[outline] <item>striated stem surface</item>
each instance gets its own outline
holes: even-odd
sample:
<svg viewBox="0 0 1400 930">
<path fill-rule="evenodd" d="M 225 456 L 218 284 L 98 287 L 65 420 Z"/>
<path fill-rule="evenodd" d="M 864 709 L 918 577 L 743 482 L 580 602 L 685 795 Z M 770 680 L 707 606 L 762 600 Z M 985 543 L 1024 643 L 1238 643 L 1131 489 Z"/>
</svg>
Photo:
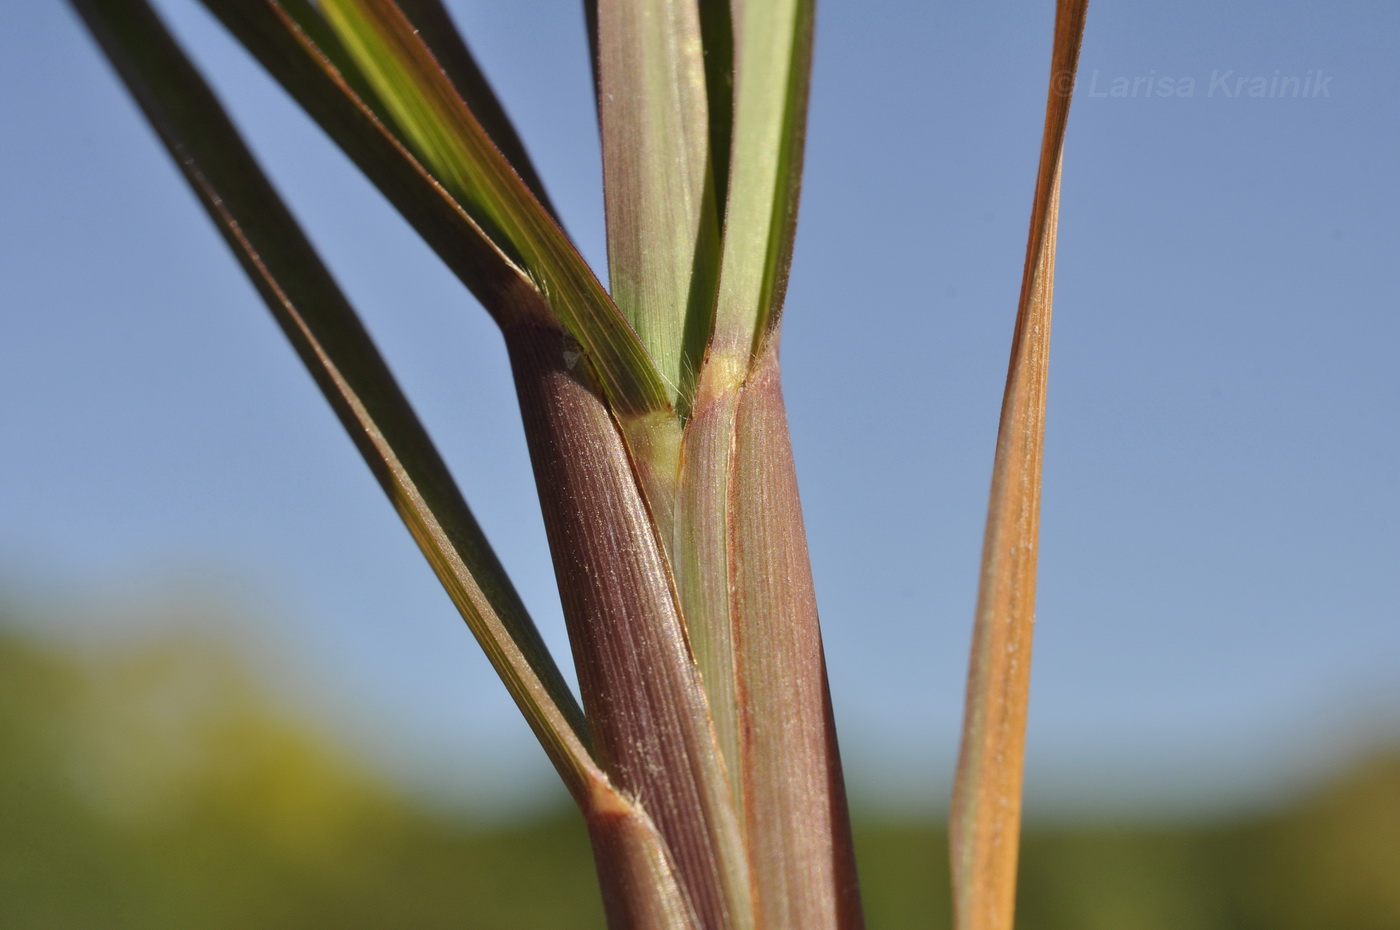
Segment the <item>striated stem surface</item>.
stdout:
<svg viewBox="0 0 1400 930">
<path fill-rule="evenodd" d="M 760 927 L 847 930 L 863 926 L 839 755 L 833 724 L 812 578 L 781 387 L 776 340 L 771 340 L 750 371 L 737 405 L 730 472 L 729 569 L 746 841 L 753 864 Z"/>
<path fill-rule="evenodd" d="M 746 859 L 704 693 L 685 637 L 669 568 L 620 430 L 601 398 L 585 358 L 567 335 L 549 327 L 525 326 L 505 331 L 583 697 L 596 755 L 608 776 L 652 817 L 670 849 L 684 891 L 704 928 L 744 927 L 749 910 Z"/>
</svg>

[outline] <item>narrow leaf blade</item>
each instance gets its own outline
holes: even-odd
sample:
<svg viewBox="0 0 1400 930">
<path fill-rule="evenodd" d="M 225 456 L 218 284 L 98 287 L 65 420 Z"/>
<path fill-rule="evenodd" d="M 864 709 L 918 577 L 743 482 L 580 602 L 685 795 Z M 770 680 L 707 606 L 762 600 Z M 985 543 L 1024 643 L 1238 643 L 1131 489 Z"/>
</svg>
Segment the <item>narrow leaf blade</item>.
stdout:
<svg viewBox="0 0 1400 930">
<path fill-rule="evenodd" d="M 628 318 L 668 384 L 672 400 L 683 412 L 688 409 L 711 324 L 718 273 L 719 228 L 711 163 L 705 64 L 699 8 L 693 3 L 664 0 L 598 0 L 596 7 L 598 89 L 611 293 L 620 311 Z"/>
<path fill-rule="evenodd" d="M 961 930 L 1010 930 L 1013 924 L 1025 731 L 1034 613 L 1043 438 L 1061 161 L 1071 93 L 1088 0 L 1058 0 L 1049 96 L 1022 285 L 996 451 L 973 637 L 962 740 L 949 827 L 955 926 Z"/>
<path fill-rule="evenodd" d="M 529 300 L 535 285 L 488 237 L 466 210 L 409 151 L 387 120 L 379 101 L 329 27 L 305 0 L 201 0 L 372 181 L 494 317 L 504 326 L 542 299 Z"/>
<path fill-rule="evenodd" d="M 667 412 L 672 409 L 663 379 L 640 341 L 571 243 L 504 158 L 415 31 L 411 22 L 391 0 L 323 0 L 322 10 L 420 157 L 500 249 L 526 270 L 595 367 L 611 404 L 625 416 Z"/>
<path fill-rule="evenodd" d="M 589 798 L 595 770 L 583 717 L 528 614 L 427 435 L 360 322 L 254 160 L 218 102 L 143 0 L 74 0 L 78 8 L 326 396 L 576 797 Z"/>
<path fill-rule="evenodd" d="M 543 183 L 519 135 L 441 0 L 398 0 L 399 5 L 461 96 L 501 153 L 538 201 L 557 220 L 557 214 L 545 193 Z"/>
<path fill-rule="evenodd" d="M 734 101 L 731 154 L 724 219 L 721 276 L 711 359 L 722 355 L 721 364 L 754 357 L 779 324 L 795 232 L 805 132 L 812 40 L 814 0 L 733 0 L 731 5 L 734 72 Z"/>
</svg>

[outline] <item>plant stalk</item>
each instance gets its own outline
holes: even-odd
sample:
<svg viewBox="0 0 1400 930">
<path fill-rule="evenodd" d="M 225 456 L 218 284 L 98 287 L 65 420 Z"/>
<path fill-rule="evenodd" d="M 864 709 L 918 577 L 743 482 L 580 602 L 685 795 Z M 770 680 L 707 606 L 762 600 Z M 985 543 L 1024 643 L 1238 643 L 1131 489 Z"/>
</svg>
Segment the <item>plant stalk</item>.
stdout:
<svg viewBox="0 0 1400 930">
<path fill-rule="evenodd" d="M 533 324 L 505 330 L 584 703 L 597 757 L 608 776 L 652 817 L 671 851 L 683 889 L 706 930 L 750 926 L 749 870 L 703 688 L 686 639 L 669 566 L 624 439 L 599 390 L 586 357 L 565 332 Z"/>
</svg>

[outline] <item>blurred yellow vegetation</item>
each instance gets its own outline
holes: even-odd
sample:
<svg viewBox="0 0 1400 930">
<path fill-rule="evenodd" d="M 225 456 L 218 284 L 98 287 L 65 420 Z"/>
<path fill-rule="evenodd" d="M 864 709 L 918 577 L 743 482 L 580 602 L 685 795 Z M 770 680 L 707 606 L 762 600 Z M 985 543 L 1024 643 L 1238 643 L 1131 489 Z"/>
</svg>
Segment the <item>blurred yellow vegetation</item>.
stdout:
<svg viewBox="0 0 1400 930">
<path fill-rule="evenodd" d="M 0 930 L 62 930 L 66 928 L 348 928 L 601 928 L 603 924 L 585 833 L 567 812 L 489 829 L 432 812 L 402 796 L 310 723 L 277 706 L 234 652 L 193 635 L 177 635 L 83 655 L 4 634 L 0 626 Z M 1029 828 L 1024 846 L 1018 926 L 1030 930 L 1324 930 L 1395 930 L 1400 927 L 1400 756 L 1378 756 L 1287 810 L 1234 822 Z M 873 821 L 857 817 L 857 842 L 870 927 L 880 930 L 947 926 L 946 858 L 942 826 L 925 822 Z"/>
<path fill-rule="evenodd" d="M 271 847 L 284 854 L 312 859 L 348 845 L 374 820 L 399 814 L 384 790 L 347 757 L 337 754 L 322 735 L 275 712 L 231 651 L 185 635 L 100 658 L 77 660 L 79 674 L 62 735 L 73 783 L 97 813 L 124 827 L 154 829 L 211 811 L 238 812 L 246 829 L 260 832 Z"/>
</svg>

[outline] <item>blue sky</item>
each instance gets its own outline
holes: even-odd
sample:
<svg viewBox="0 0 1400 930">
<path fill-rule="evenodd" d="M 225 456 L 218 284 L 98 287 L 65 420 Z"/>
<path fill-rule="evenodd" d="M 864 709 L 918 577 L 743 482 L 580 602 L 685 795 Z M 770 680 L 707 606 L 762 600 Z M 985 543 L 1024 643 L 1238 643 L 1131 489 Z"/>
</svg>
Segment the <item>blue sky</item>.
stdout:
<svg viewBox="0 0 1400 930">
<path fill-rule="evenodd" d="M 1034 811 L 1116 802 L 1167 807 L 1257 798 L 1329 764 L 1329 754 L 1397 734 L 1400 717 L 1400 389 L 1397 267 L 1400 145 L 1399 6 L 1389 2 L 1097 4 L 1091 8 L 1064 169 L 1028 783 Z M 98 642 L 148 628 L 189 598 L 229 605 L 211 624 L 257 653 L 278 686 L 407 782 L 447 797 L 516 798 L 547 789 L 553 776 L 477 649 L 322 401 L 139 116 L 62 3 L 0 6 L 0 313 L 0 590 L 67 637 Z M 950 776 L 996 419 L 1017 292 L 1043 104 L 1053 3 L 821 3 L 801 224 L 784 327 L 786 387 L 842 738 L 857 794 L 941 806 Z M 192 2 L 162 2 L 381 343 L 562 660 L 567 654 L 501 341 L 481 310 L 321 136 Z M 572 0 L 452 4 L 468 38 L 518 123 L 570 231 L 595 265 L 604 254 L 597 146 L 579 6 Z"/>
</svg>

